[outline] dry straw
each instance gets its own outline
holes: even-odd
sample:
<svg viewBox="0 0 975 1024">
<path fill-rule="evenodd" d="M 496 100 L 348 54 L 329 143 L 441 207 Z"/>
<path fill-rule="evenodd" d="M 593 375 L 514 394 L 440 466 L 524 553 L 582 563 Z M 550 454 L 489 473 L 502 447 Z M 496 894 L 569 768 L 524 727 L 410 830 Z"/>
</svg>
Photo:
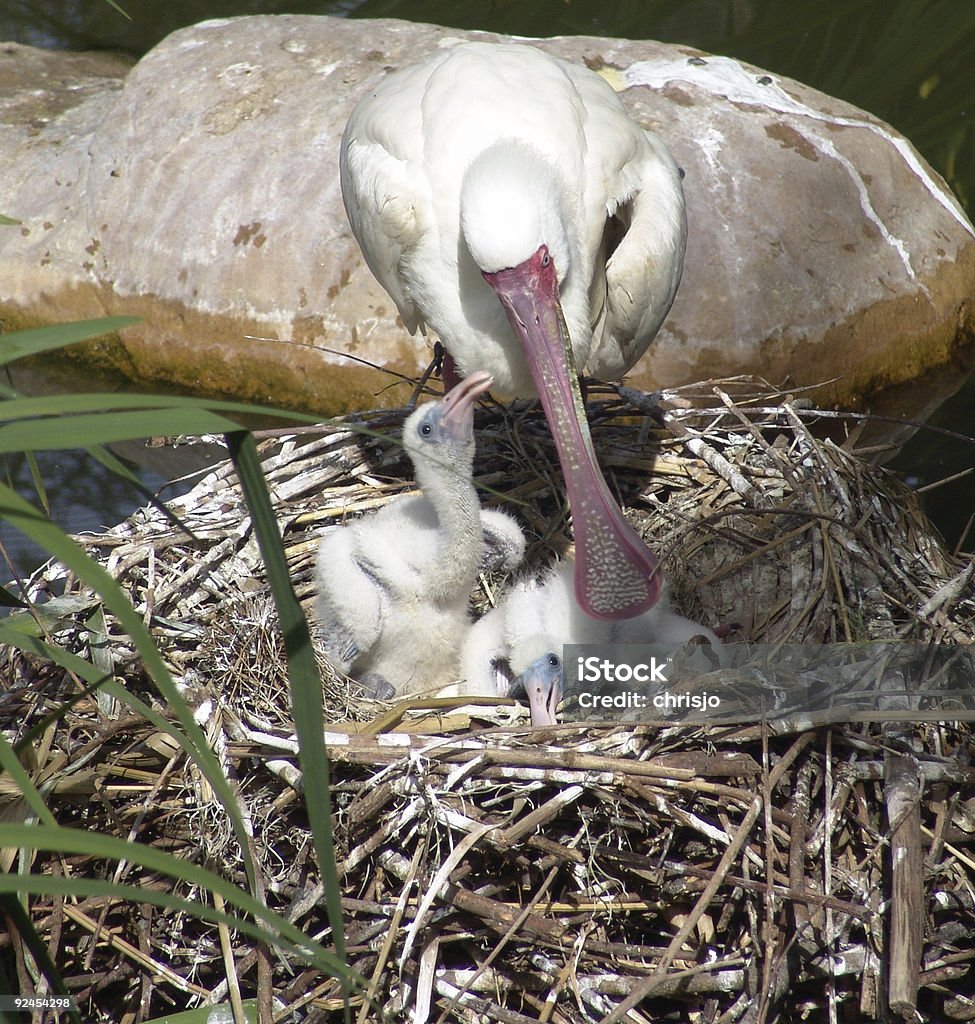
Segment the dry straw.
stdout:
<svg viewBox="0 0 975 1024">
<path fill-rule="evenodd" d="M 975 953 L 975 786 L 968 725 L 926 720 L 919 701 L 814 722 L 754 715 L 755 676 L 720 679 L 740 713 L 721 723 L 571 723 L 537 734 L 511 706 L 376 708 L 321 658 L 349 961 L 369 982 L 368 995 L 392 1021 L 734 1021 L 971 1020 L 975 1005 L 962 989 Z M 971 560 L 947 554 L 908 490 L 856 451 L 864 422 L 817 415 L 801 397 L 737 379 L 671 391 L 650 420 L 612 389 L 591 390 L 589 404 L 599 458 L 632 519 L 663 558 L 677 606 L 701 622 L 736 624 L 732 638 L 774 645 L 880 640 L 968 646 L 975 636 Z M 186 530 L 150 508 L 84 543 L 124 587 L 195 706 L 251 821 L 267 899 L 309 934 L 323 934 L 326 922 L 301 796 L 282 647 L 250 522 L 232 466 L 224 462 L 169 507 Z M 151 726 L 99 698 L 81 701 L 44 735 L 31 767 L 59 821 L 152 844 L 238 876 L 242 866 L 234 835 L 190 764 Z M 217 929 L 156 908 L 127 907 L 93 899 L 34 899 L 30 914 L 78 999 L 105 1021 L 141 991 L 156 1012 L 227 997 L 228 975 Z M 262 457 L 299 598 L 310 604 L 312 559 L 321 533 L 410 489 L 409 466 L 395 440 L 396 414 L 357 416 L 320 433 L 263 440 Z M 528 572 L 549 564 L 567 548 L 567 527 L 551 437 L 535 407 L 489 405 L 477 413 L 477 484 L 521 519 L 530 535 Z M 339 1020 L 338 985 L 279 957 L 269 967 L 245 938 L 232 941 L 235 980 L 245 995 L 270 985 L 283 1020 Z M 94 596 L 51 564 L 31 581 L 36 593 L 65 587 L 77 614 L 56 626 L 58 639 L 153 699 L 131 645 L 111 619 L 95 629 Z M 3 719 L 30 727 L 74 690 L 62 669 L 5 650 Z M 972 709 L 970 661 L 935 680 L 965 720 Z M 34 869 L 81 876 L 107 870 L 82 858 L 49 858 Z M 498 599 L 509 580 L 483 579 L 472 601 L 478 613 Z M 149 887 L 164 881 L 129 864 L 127 879 Z M 375 1020 L 375 1010 L 357 996 L 356 1020 Z"/>
</svg>

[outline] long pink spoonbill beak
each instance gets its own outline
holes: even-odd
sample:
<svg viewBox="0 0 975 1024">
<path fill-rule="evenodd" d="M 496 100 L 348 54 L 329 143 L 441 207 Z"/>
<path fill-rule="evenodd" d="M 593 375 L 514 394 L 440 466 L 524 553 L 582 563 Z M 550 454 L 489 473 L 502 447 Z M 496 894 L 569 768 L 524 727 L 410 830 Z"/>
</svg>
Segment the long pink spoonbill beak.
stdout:
<svg viewBox="0 0 975 1024">
<path fill-rule="evenodd" d="M 576 549 L 574 587 L 579 606 L 591 617 L 606 620 L 630 619 L 655 605 L 662 589 L 659 561 L 625 519 L 608 489 L 597 463 L 582 402 L 571 346 L 560 303 L 556 268 L 544 244 L 520 266 L 482 275 L 498 296 L 514 330 L 520 340 L 553 435 L 563 473 L 572 518 Z"/>
</svg>

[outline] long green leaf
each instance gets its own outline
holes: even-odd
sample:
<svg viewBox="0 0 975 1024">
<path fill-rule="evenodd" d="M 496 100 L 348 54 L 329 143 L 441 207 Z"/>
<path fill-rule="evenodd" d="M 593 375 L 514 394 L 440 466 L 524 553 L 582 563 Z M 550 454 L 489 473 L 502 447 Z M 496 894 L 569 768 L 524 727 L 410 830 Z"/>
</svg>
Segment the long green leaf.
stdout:
<svg viewBox="0 0 975 1024">
<path fill-rule="evenodd" d="M 131 22 L 132 20 L 131 16 L 114 0 L 105 0 L 109 5 L 119 13 Z"/>
<path fill-rule="evenodd" d="M 193 750 L 185 736 L 160 714 L 123 688 L 113 679 L 106 679 L 96 667 L 78 655 L 57 646 L 8 628 L 0 622 L 0 641 L 52 661 L 91 683 L 98 684 L 122 703 L 143 716 L 152 724 L 171 737 L 192 757 Z M 217 891 L 228 901 L 246 911 L 260 908 L 274 935 L 288 936 L 289 932 L 275 913 L 229 882 L 195 865 L 190 878 L 177 867 L 188 863 L 178 858 L 169 859 L 170 870 L 157 863 L 148 863 L 130 849 L 134 844 L 108 836 L 102 836 L 104 843 L 94 840 L 100 849 L 99 855 L 109 859 L 124 859 L 136 862 L 198 885 L 208 891 Z M 39 813 L 47 828 L 59 828 L 46 807 L 37 808 L 36 801 L 42 799 L 14 755 L 16 765 L 10 774 L 33 809 Z M 345 965 L 344 954 L 336 956 L 318 944 L 307 940 L 320 956 L 319 967 L 332 975 L 360 984 L 361 979 Z M 265 942 L 269 937 L 267 932 L 232 919 L 233 927 Z M 8 743 L 0 735 L 0 765 L 9 770 L 8 758 L 13 755 Z M 5 842 L 10 837 L 0 825 L 0 846 L 28 845 L 18 842 Z M 305 937 L 298 928 L 289 937 L 300 954 L 298 936 Z M 219 879 L 218 886 L 206 884 L 208 878 Z M 336 969 L 336 964 L 341 964 L 346 973 Z M 189 909 L 176 903 L 177 909 Z M 164 859 L 172 856 L 163 852 Z M 41 891 L 35 886 L 31 891 Z"/>
<path fill-rule="evenodd" d="M 221 876 L 191 862 L 150 846 L 83 829 L 24 824 L 0 823 L 0 847 L 83 855 L 115 862 L 126 861 L 167 876 L 211 894 L 215 893 L 253 920 L 229 914 L 194 899 L 172 895 L 162 891 L 100 879 L 32 874 L 20 875 L 0 874 L 0 892 L 27 893 L 75 896 L 84 895 L 107 896 L 136 904 L 148 902 L 217 924 L 223 923 L 258 941 L 266 941 L 271 937 L 282 947 L 333 976 L 360 983 L 362 979 L 341 960 L 286 919 Z"/>
<path fill-rule="evenodd" d="M 21 604 L 27 610 L 12 613 L 0 622 L 0 628 L 8 628 L 34 636 L 57 632 L 73 624 L 75 616 L 100 605 L 99 598 L 95 595 L 84 595 L 68 594 L 52 598 L 43 604 L 37 605 Z"/>
<path fill-rule="evenodd" d="M 207 410 L 221 412 L 268 416 L 289 419 L 295 422 L 313 424 L 325 422 L 319 417 L 273 406 L 260 406 L 245 402 L 192 397 L 151 394 L 106 393 L 79 393 L 30 397 L 15 396 L 0 404 L 0 421 L 96 412 L 115 414 L 125 411 L 160 409 Z M 145 436 L 154 436 L 163 433 L 155 429 Z M 0 335 L 0 345 L 6 340 Z"/>
<path fill-rule="evenodd" d="M 55 644 L 46 642 L 34 635 L 12 627 L 8 623 L 0 622 L 0 642 L 58 665 L 75 675 L 85 683 L 90 690 L 100 689 L 143 718 L 162 733 L 170 737 L 191 760 L 195 758 L 196 748 L 187 736 L 172 722 L 126 689 L 115 678 L 109 678 L 96 666 L 82 657 Z M 37 727 L 33 727 L 24 739 L 29 740 Z"/>
<path fill-rule="evenodd" d="M 39 467 L 34 452 L 26 450 L 23 453 L 25 457 L 36 493 L 46 515 L 50 515 L 50 504 L 47 493 Z"/>
<path fill-rule="evenodd" d="M 38 819 L 45 824 L 51 826 L 56 826 L 56 820 L 45 804 L 43 798 L 35 786 L 20 761 L 14 749 L 0 732 L 0 766 L 10 776 L 22 798 Z"/>
<path fill-rule="evenodd" d="M 50 450 L 80 448 L 160 435 L 221 433 L 239 428 L 237 424 L 204 408 L 158 409 L 146 412 L 79 415 L 21 421 L 0 427 L 0 453 L 30 450 Z"/>
<path fill-rule="evenodd" d="M 0 621 L 0 642 L 62 667 L 82 681 L 86 685 L 33 725 L 18 741 L 15 749 L 19 752 L 22 747 L 32 745 L 52 721 L 67 713 L 74 705 L 101 688 L 122 704 L 143 717 L 161 732 L 170 736 L 191 759 L 194 753 L 192 745 L 176 726 L 132 694 L 96 665 L 80 656 L 39 638 L 36 632 L 24 630 L 21 623 L 13 625 L 9 616 L 6 621 Z M 34 609 L 42 619 L 45 605 Z M 55 598 L 50 604 L 67 598 Z"/>
<path fill-rule="evenodd" d="M 46 946 L 38 934 L 32 921 L 15 895 L 7 893 L 0 896 L 0 906 L 27 947 L 55 994 L 62 995 L 68 994 L 55 964 L 51 959 Z M 56 821 L 20 761 L 16 752 L 0 732 L 0 765 L 10 776 L 27 806 L 41 822 L 56 827 Z M 80 1016 L 72 1010 L 69 1015 L 76 1024 L 80 1024 Z"/>
<path fill-rule="evenodd" d="M 197 760 L 198 748 L 187 735 L 161 714 L 123 687 L 114 678 L 108 678 L 95 665 L 78 655 L 0 622 L 0 642 L 53 662 L 76 675 L 93 689 L 99 688 L 142 717 L 161 732 L 171 737 L 190 759 Z M 227 809 L 232 818 L 237 809 L 235 801 L 233 806 Z M 186 705 L 180 695 L 178 701 Z"/>
<path fill-rule="evenodd" d="M 4 913 L 10 920 L 48 982 L 54 994 L 62 996 L 69 995 L 58 970 L 49 953 L 46 945 L 38 933 L 25 909 L 14 894 L 4 893 L 0 896 L 0 904 Z M 81 1024 L 81 1017 L 75 1009 L 67 1012 L 74 1024 Z"/>
<path fill-rule="evenodd" d="M 46 550 L 88 584 L 98 594 L 132 640 L 150 676 L 180 723 L 190 744 L 193 758 L 227 811 L 237 837 L 245 869 L 252 888 L 256 888 L 256 874 L 250 851 L 249 839 L 232 790 L 191 710 L 174 682 L 140 617 L 112 576 L 58 527 L 49 521 L 8 485 L 0 483 L 0 515 Z"/>
<path fill-rule="evenodd" d="M 0 366 L 27 356 L 43 353 L 120 330 L 139 322 L 139 318 L 127 316 L 117 316 L 92 320 L 53 325 L 37 328 L 16 331 L 0 336 Z"/>
<path fill-rule="evenodd" d="M 13 994 L 16 990 L 6 971 L 2 959 L 0 959 L 0 993 L 7 994 Z M 8 1010 L 0 1005 L 0 1024 L 22 1024 L 22 1018 L 19 1012 L 12 1009 Z M 11 897 L 5 897 L 5 899 L 11 899 Z"/>
<path fill-rule="evenodd" d="M 344 959 L 345 951 L 341 904 L 341 889 L 338 877 L 331 825 L 331 805 L 328 758 L 323 738 L 322 684 L 312 647 L 306 618 L 294 592 L 278 526 L 252 435 L 240 432 L 227 435 L 227 441 L 251 514 L 274 600 L 280 617 L 287 659 L 293 712 L 299 744 L 299 753 L 305 800 L 326 896 L 326 906 L 337 954 Z"/>
<path fill-rule="evenodd" d="M 27 604 L 4 587 L 0 587 L 0 607 L 19 608 L 26 608 Z"/>
<path fill-rule="evenodd" d="M 158 510 L 176 527 L 180 527 L 177 518 L 149 487 L 109 450 L 99 445 L 85 448 L 88 455 L 110 472 L 125 480 L 142 495 L 146 502 Z M 45 487 L 33 452 L 24 451 L 37 494 L 46 514 L 51 513 Z M 15 389 L 0 382 L 0 397 L 8 399 L 8 403 L 0 403 L 0 422 L 7 418 L 16 420 L 16 416 L 5 417 L 2 413 L 18 400 L 30 402 Z M 60 414 L 64 412 L 64 402 L 58 395 L 47 399 L 48 408 L 43 414 L 50 412 Z M 99 400 L 93 403 L 93 408 L 104 411 L 107 396 L 99 396 Z M 21 418 L 27 414 L 21 407 L 14 404 L 14 408 L 21 408 Z M 94 400 L 97 396 L 85 396 Z"/>
<path fill-rule="evenodd" d="M 86 896 L 104 897 L 136 905 L 148 903 L 214 924 L 223 924 L 254 940 L 266 943 L 270 940 L 284 952 L 296 957 L 329 975 L 358 985 L 362 980 L 332 953 L 306 937 L 296 928 L 300 941 L 294 941 L 280 932 L 275 933 L 275 926 L 288 925 L 287 921 L 269 911 L 264 915 L 265 928 L 246 918 L 216 910 L 206 903 L 177 896 L 149 887 L 122 884 L 100 879 L 32 874 L 20 875 L 0 874 L 0 893 L 6 893 L 63 896 L 71 898 Z M 52 847 L 67 853 L 77 852 L 68 843 L 58 843 L 54 837 L 47 837 L 56 830 L 46 828 L 37 830 L 45 835 L 39 845 L 26 841 L 15 844 L 8 830 L 18 826 L 0 825 L 0 843 L 32 849 L 46 850 Z M 152 848 L 145 845 L 133 843 L 136 852 Z M 56 831 L 81 833 L 81 830 L 60 829 Z M 137 861 L 136 856 L 125 856 L 126 861 Z"/>
</svg>

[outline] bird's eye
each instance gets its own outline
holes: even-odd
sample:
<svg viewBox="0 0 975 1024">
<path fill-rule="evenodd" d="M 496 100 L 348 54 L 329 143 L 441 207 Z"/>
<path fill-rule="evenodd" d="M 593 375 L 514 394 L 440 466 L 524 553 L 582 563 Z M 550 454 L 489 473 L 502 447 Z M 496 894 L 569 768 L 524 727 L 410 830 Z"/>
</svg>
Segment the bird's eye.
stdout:
<svg viewBox="0 0 975 1024">
<path fill-rule="evenodd" d="M 558 669 L 561 665 L 561 661 L 559 657 L 554 654 L 549 654 L 548 659 L 548 664 L 550 668 L 554 669 Z"/>
<path fill-rule="evenodd" d="M 433 433 L 433 429 L 432 425 L 428 422 L 423 422 L 419 427 L 419 432 L 421 436 L 425 437 L 429 437 Z"/>
<path fill-rule="evenodd" d="M 551 261 L 550 254 L 546 251 L 543 256 L 541 262 L 541 267 L 548 267 Z"/>
</svg>

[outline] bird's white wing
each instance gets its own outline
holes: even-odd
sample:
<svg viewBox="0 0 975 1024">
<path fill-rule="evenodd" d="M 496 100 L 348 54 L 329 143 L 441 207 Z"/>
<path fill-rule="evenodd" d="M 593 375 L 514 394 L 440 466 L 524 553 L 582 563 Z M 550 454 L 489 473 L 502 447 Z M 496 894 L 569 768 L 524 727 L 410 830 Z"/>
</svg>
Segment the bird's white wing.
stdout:
<svg viewBox="0 0 975 1024">
<path fill-rule="evenodd" d="M 686 232 L 686 222 L 680 170 L 663 141 L 633 122 L 615 89 L 602 77 L 578 65 L 564 64 L 585 110 L 584 136 L 585 140 L 582 207 L 584 250 L 591 255 L 589 298 L 593 342 L 585 370 L 601 379 L 616 379 L 628 370 L 647 349 L 671 305 L 681 276 Z"/>
<path fill-rule="evenodd" d="M 347 671 L 355 660 L 370 649 L 379 637 L 388 614 L 388 597 L 380 582 L 361 566 L 357 532 L 350 526 L 335 528 L 323 538 L 319 545 L 315 573 L 317 595 L 316 612 L 323 631 L 325 646 L 342 671 Z"/>
<path fill-rule="evenodd" d="M 403 253 L 418 242 L 423 230 L 421 210 L 425 201 L 416 178 L 409 171 L 409 152 L 398 152 L 397 139 L 385 130 L 390 121 L 383 107 L 389 103 L 386 91 L 379 91 L 355 110 L 346 127 L 340 153 L 340 175 L 343 198 L 350 224 L 371 271 L 393 299 L 408 330 L 412 333 L 424 326 L 420 312 L 410 296 L 402 272 Z M 409 138 L 409 125 L 394 121 L 404 128 L 397 138 Z"/>
<path fill-rule="evenodd" d="M 523 531 L 514 518 L 500 510 L 482 509 L 480 514 L 484 541 L 484 549 L 481 565 L 481 571 L 492 572 L 511 572 L 522 562 L 526 547 L 526 539 Z"/>
<path fill-rule="evenodd" d="M 613 380 L 628 371 L 648 348 L 673 302 L 681 276 L 686 238 L 686 217 L 679 170 L 667 148 L 653 135 L 645 133 L 646 143 L 640 155 L 628 164 L 622 175 L 623 190 L 616 208 L 609 211 L 625 232 L 606 262 L 606 291 L 601 336 L 590 362 L 590 370 L 596 377 Z"/>
</svg>

